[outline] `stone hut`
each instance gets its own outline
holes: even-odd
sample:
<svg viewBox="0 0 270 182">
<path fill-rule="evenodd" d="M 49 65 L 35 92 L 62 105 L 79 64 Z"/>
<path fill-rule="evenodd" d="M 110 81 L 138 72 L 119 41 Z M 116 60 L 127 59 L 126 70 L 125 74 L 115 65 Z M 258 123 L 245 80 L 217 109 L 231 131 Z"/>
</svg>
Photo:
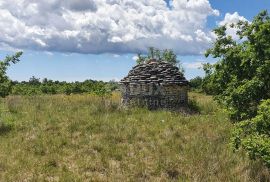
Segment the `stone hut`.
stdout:
<svg viewBox="0 0 270 182">
<path fill-rule="evenodd" d="M 129 72 L 127 76 L 120 81 L 121 88 L 122 94 L 122 104 L 127 105 L 134 105 L 145 106 L 150 109 L 156 109 L 160 108 L 171 109 L 177 109 L 186 106 L 188 101 L 188 93 L 187 95 L 188 87 L 188 82 L 185 78 L 179 71 L 177 67 L 165 62 L 158 62 L 153 60 L 148 63 L 141 64 L 137 65 Z"/>
</svg>

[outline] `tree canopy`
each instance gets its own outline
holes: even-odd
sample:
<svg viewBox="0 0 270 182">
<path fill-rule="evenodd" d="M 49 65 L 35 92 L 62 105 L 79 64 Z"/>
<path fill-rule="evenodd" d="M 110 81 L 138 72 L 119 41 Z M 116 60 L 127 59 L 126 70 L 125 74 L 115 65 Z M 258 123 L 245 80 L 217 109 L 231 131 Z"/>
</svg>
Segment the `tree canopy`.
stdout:
<svg viewBox="0 0 270 182">
<path fill-rule="evenodd" d="M 137 54 L 137 61 L 136 59 L 137 64 L 147 63 L 154 60 L 158 62 L 160 61 L 164 61 L 171 64 L 175 66 L 178 66 L 181 73 L 184 73 L 184 70 L 181 64 L 180 60 L 177 59 L 177 55 L 175 54 L 173 50 L 169 49 L 161 50 L 158 49 L 153 47 L 149 47 L 147 55 Z"/>
<path fill-rule="evenodd" d="M 204 66 L 206 73 L 206 79 L 204 87 L 209 89 L 207 90 L 216 95 L 218 100 L 226 105 L 230 113 L 231 118 L 235 120 L 242 120 L 254 117 L 256 115 L 258 106 L 260 104 L 261 100 L 270 98 L 270 18 L 267 11 L 263 11 L 257 15 L 251 23 L 241 21 L 238 23 L 230 26 L 238 29 L 237 34 L 240 38 L 236 40 L 226 34 L 226 26 L 222 26 L 214 30 L 217 38 L 212 48 L 206 52 L 206 56 L 210 55 L 220 60 L 216 64 L 212 65 L 209 64 Z"/>
<path fill-rule="evenodd" d="M 241 21 L 231 26 L 237 29 L 237 34 L 239 38 L 236 40 L 226 34 L 226 26 L 222 26 L 214 30 L 217 38 L 212 48 L 207 51 L 206 56 L 212 56 L 219 59 L 215 65 L 205 64 L 204 69 L 206 73 L 202 86 L 203 89 L 208 93 L 214 94 L 219 102 L 224 104 L 227 108 L 231 117 L 235 121 L 240 121 L 235 127 L 232 142 L 235 149 L 243 148 L 247 152 L 251 159 L 260 159 L 270 168 L 270 111 L 270 18 L 267 11 L 263 11 L 254 18 L 252 22 L 245 22 Z"/>
<path fill-rule="evenodd" d="M 55 94 L 64 94 L 68 95 L 73 94 L 83 94 L 83 93 L 99 95 L 102 96 L 110 94 L 112 91 L 118 88 L 118 84 L 117 83 L 113 81 L 107 82 L 90 80 L 86 80 L 82 82 L 76 81 L 77 82 L 55 81 L 45 78 L 41 81 L 40 80 L 40 79 L 33 76 L 28 80 L 30 81 L 24 81 L 20 82 L 14 81 L 12 83 L 12 88 L 10 92 L 10 94 L 15 95 L 39 95 L 46 94 L 50 95 Z"/>
<path fill-rule="evenodd" d="M 12 63 L 14 64 L 20 61 L 19 58 L 22 54 L 22 52 L 17 52 L 17 53 L 11 56 L 7 56 L 3 61 L 0 61 L 0 97 L 4 97 L 8 95 L 11 90 L 11 82 L 7 76 L 6 73 L 7 69 Z"/>
</svg>

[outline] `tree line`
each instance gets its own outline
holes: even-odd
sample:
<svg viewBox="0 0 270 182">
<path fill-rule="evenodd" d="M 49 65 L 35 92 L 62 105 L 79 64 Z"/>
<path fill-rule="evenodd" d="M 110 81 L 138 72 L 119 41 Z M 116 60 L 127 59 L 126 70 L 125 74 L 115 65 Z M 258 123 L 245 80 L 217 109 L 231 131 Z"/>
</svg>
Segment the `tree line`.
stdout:
<svg viewBox="0 0 270 182">
<path fill-rule="evenodd" d="M 113 81 L 107 82 L 91 80 L 86 80 L 82 82 L 77 82 L 79 81 L 74 82 L 56 81 L 50 80 L 46 78 L 40 81 L 40 79 L 33 76 L 27 81 L 17 82 L 19 81 L 11 81 L 6 74 L 7 68 L 12 64 L 14 64 L 20 61 L 20 56 L 24 53 L 19 52 L 11 56 L 7 56 L 3 61 L 0 61 L 0 97 L 5 97 L 8 95 L 29 95 L 52 94 L 64 94 L 68 95 L 73 94 L 92 93 L 98 95 L 103 95 L 110 94 L 114 90 L 118 88 L 118 84 Z"/>
<path fill-rule="evenodd" d="M 50 80 L 46 78 L 41 81 L 38 78 L 32 77 L 27 81 L 21 81 L 23 82 L 13 81 L 11 82 L 12 86 L 11 89 L 10 94 L 15 95 L 30 95 L 51 94 L 64 94 L 68 95 L 73 94 L 92 93 L 98 95 L 104 95 L 109 94 L 113 91 L 118 88 L 118 83 L 113 81 L 106 82 L 100 81 L 90 80 L 86 80 L 82 82 L 76 81 L 77 82 L 56 81 Z"/>
</svg>

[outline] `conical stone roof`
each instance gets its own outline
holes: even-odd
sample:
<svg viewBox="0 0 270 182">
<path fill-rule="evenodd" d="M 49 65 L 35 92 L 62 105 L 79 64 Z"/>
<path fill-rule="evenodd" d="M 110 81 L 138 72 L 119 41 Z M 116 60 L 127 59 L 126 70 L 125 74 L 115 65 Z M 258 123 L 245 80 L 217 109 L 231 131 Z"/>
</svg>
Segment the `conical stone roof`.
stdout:
<svg viewBox="0 0 270 182">
<path fill-rule="evenodd" d="M 157 61 L 153 62 L 141 64 L 136 65 L 128 74 L 128 75 L 121 80 L 120 83 L 125 84 L 129 83 L 133 84 L 144 83 L 151 83 L 168 84 L 187 85 L 188 83 L 184 76 L 180 73 L 178 68 L 177 67 L 172 65 L 172 64 L 161 61 L 162 62 L 155 62 Z"/>
</svg>

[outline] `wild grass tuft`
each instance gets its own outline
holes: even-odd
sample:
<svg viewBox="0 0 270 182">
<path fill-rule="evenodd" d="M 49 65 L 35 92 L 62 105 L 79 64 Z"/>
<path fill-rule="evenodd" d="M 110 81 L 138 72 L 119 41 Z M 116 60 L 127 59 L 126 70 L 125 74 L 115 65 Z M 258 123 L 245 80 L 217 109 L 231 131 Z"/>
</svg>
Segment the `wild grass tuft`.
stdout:
<svg viewBox="0 0 270 182">
<path fill-rule="evenodd" d="M 2 136 L 11 131 L 12 129 L 12 124 L 4 122 L 1 120 L 0 121 L 0 136 Z"/>
<path fill-rule="evenodd" d="M 5 100 L 8 111 L 13 112 L 11 113 L 16 113 L 20 111 L 21 109 L 22 111 L 23 104 L 21 98 L 21 96 L 10 96 L 5 99 Z"/>
</svg>

